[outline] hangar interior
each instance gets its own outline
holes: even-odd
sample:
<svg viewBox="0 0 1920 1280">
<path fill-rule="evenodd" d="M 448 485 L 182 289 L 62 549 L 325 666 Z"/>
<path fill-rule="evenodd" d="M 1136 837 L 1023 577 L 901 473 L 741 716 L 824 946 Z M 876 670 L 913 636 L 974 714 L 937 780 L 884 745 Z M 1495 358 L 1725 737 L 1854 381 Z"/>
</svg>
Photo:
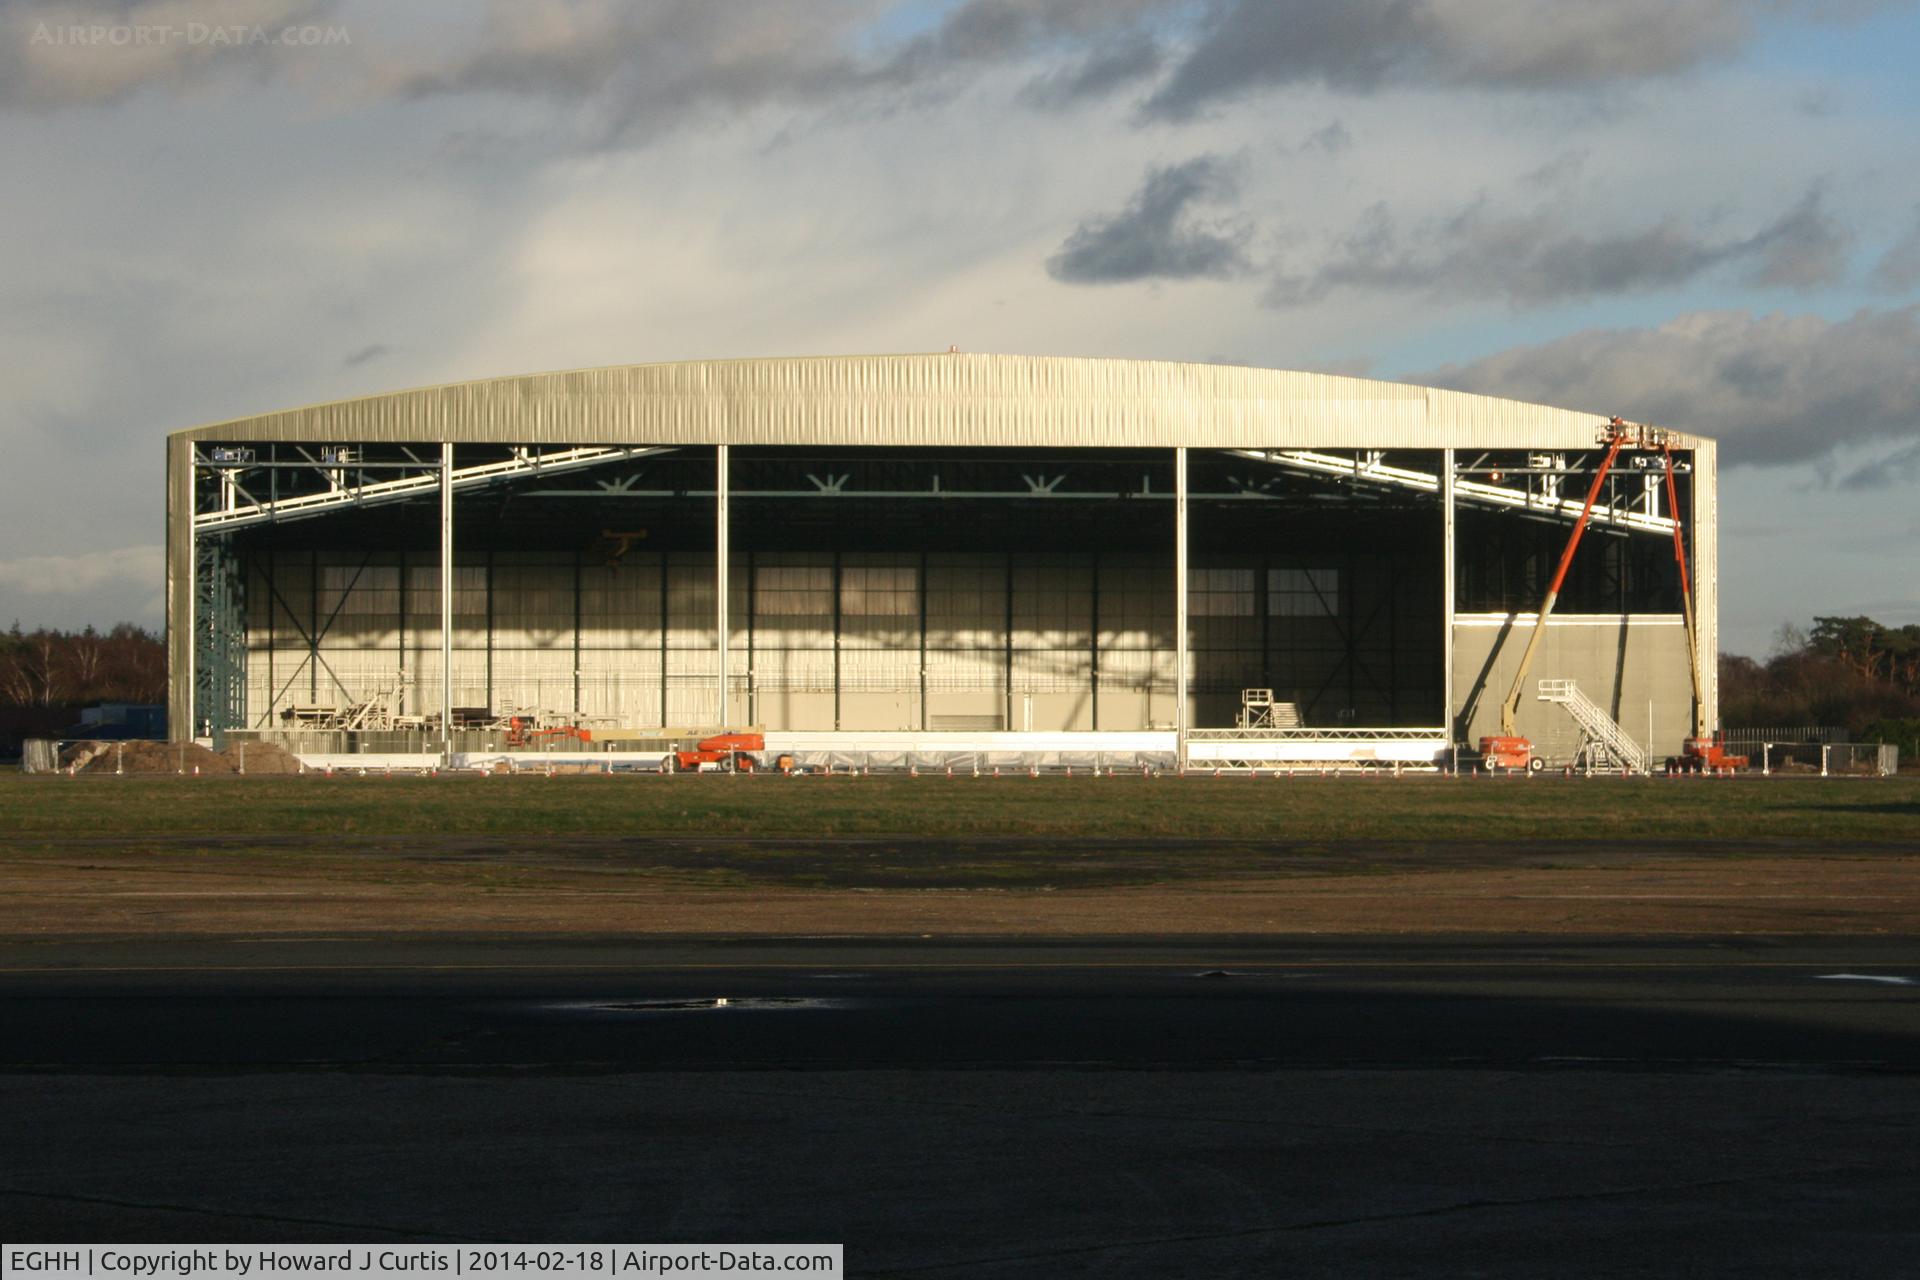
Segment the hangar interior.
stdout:
<svg viewBox="0 0 1920 1280">
<path fill-rule="evenodd" d="M 303 444 L 235 438 L 193 444 L 195 731 L 358 735 L 389 750 L 426 749 L 445 737 L 495 746 L 503 722 L 588 727 L 601 744 L 752 725 L 773 733 L 889 734 L 1203 732 L 1237 727 L 1244 689 L 1271 688 L 1286 723 L 1327 734 L 1401 730 L 1460 744 L 1488 731 L 1601 450 L 958 448 L 701 445 L 550 448 L 485 444 Z M 1686 733 L 1687 663 L 1678 574 L 1658 473 L 1624 466 L 1610 476 L 1542 647 L 1537 675 L 1574 674 L 1615 719 L 1636 728 L 1660 752 Z M 1570 751 L 1571 725 L 1527 698 L 1527 727 L 1545 744 Z M 1677 453 L 1682 513 L 1693 507 L 1691 454 Z"/>
</svg>

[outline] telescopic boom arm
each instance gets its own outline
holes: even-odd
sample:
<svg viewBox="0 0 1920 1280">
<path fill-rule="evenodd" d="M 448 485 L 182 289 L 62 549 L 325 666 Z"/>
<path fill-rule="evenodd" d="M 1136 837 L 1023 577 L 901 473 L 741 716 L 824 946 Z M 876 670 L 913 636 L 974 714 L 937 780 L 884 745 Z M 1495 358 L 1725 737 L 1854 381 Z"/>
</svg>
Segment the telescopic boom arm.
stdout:
<svg viewBox="0 0 1920 1280">
<path fill-rule="evenodd" d="M 1546 627 L 1602 487 L 1622 447 L 1630 439 L 1630 430 L 1620 417 L 1612 418 L 1606 430 L 1607 452 L 1593 479 L 1584 504 L 1561 555 L 1556 571 L 1537 615 L 1536 623 L 1523 654 L 1508 695 L 1501 709 L 1501 735 L 1509 739 L 1517 737 L 1516 718 L 1524 687 L 1537 647 Z"/>
</svg>

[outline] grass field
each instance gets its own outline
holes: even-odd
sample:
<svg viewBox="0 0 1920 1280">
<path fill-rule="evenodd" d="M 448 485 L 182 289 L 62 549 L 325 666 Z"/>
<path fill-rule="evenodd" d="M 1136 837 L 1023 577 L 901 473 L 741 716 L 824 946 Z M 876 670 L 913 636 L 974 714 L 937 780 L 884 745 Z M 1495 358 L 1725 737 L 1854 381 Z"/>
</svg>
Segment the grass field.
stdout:
<svg viewBox="0 0 1920 1280">
<path fill-rule="evenodd" d="M 1920 779 L 1766 779 L 1200 778 L 867 778 L 522 776 L 213 778 L 0 775 L 0 843 L 41 845 L 41 837 L 140 838 L 144 836 L 527 836 L 549 834 L 700 837 L 973 836 L 1210 839 L 1310 843 L 1648 841 L 1714 844 L 1755 841 L 1821 845 L 1920 844 Z"/>
<path fill-rule="evenodd" d="M 26 945 L 60 938 L 542 936 L 1088 935 L 1473 932 L 1619 934 L 1920 932 L 1920 780 L 1331 778 L 863 778 L 535 776 L 185 778 L 181 777 L 0 777 L 0 937 Z"/>
</svg>

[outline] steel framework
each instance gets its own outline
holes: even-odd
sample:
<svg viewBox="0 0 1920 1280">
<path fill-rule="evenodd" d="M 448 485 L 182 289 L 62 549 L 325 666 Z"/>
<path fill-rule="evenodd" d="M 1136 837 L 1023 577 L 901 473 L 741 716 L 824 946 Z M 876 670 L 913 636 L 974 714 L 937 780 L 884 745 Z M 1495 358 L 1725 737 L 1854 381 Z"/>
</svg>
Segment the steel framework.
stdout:
<svg viewBox="0 0 1920 1280">
<path fill-rule="evenodd" d="M 365 507 L 434 496 L 445 482 L 456 493 L 541 475 L 560 474 L 672 451 L 662 447 L 585 447 L 548 450 L 516 447 L 511 458 L 455 468 L 444 459 L 384 461 L 353 460 L 300 449 L 297 462 L 258 461 L 252 448 L 195 448 L 195 471 L 214 475 L 218 481 L 214 506 L 193 516 L 196 533 L 318 517 L 344 508 Z M 258 482 L 251 473 L 264 472 L 270 477 L 281 469 L 320 474 L 328 485 L 323 491 L 281 497 L 270 491 L 266 498 L 248 491 L 242 479 Z M 370 480 L 368 475 L 390 470 L 409 472 L 391 480 Z"/>
<path fill-rule="evenodd" d="M 1270 463 L 1282 469 L 1305 474 L 1342 478 L 1357 483 L 1441 495 L 1445 478 L 1449 478 L 1455 503 L 1531 511 L 1558 517 L 1577 518 L 1583 506 L 1577 497 L 1562 496 L 1558 480 L 1578 470 L 1564 465 L 1564 459 L 1538 467 L 1515 468 L 1514 472 L 1530 478 L 1527 487 L 1518 489 L 1494 483 L 1462 479 L 1457 469 L 1450 477 L 1386 464 L 1383 451 L 1364 451 L 1350 457 L 1304 450 L 1227 450 L 1232 455 Z M 1595 505 L 1591 521 L 1642 531 L 1672 535 L 1676 523 L 1671 515 L 1658 514 L 1658 487 L 1645 481 L 1637 498 L 1644 509 L 1635 511 L 1628 503 L 1636 499 L 1611 496 L 1607 505 Z"/>
<path fill-rule="evenodd" d="M 247 645 L 246 641 L 244 582 L 238 559 L 234 556 L 228 538 L 212 536 L 195 540 L 195 619 L 196 629 L 194 682 L 196 711 L 202 721 L 195 730 L 215 736 L 242 725 L 245 712 Z"/>
</svg>

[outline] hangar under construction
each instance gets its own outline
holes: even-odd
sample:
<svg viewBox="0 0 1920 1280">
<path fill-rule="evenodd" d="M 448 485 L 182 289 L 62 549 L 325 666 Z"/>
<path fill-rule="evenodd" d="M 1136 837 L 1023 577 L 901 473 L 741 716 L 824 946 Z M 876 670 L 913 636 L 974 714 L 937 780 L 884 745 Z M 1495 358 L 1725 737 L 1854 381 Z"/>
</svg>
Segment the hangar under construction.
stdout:
<svg viewBox="0 0 1920 1280">
<path fill-rule="evenodd" d="M 484 380 L 322 404 L 175 432 L 168 441 L 170 711 L 176 736 L 272 738 L 307 757 L 468 764 L 531 756 L 642 764 L 721 731 L 750 731 L 798 762 L 1179 764 L 1203 769 L 1446 765 L 1490 735 L 1522 733 L 1542 762 L 1641 768 L 1715 722 L 1715 444 L 1708 439 L 1587 414 L 1411 385 L 1309 373 L 1161 362 L 949 354 L 663 363 Z M 1538 624 L 1558 569 L 1557 606 Z"/>
</svg>

